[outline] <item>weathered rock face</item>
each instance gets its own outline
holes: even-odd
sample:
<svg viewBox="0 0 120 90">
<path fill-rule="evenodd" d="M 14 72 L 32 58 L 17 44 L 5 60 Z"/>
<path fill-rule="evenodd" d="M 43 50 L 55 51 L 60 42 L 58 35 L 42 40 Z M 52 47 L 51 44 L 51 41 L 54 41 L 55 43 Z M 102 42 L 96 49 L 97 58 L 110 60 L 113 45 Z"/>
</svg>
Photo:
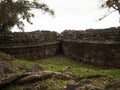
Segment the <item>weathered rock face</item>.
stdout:
<svg viewBox="0 0 120 90">
<path fill-rule="evenodd" d="M 0 48 L 0 50 L 6 53 L 11 55 L 16 58 L 25 59 L 31 60 L 34 59 L 38 59 L 42 58 L 57 55 L 55 54 L 59 53 L 59 42 L 53 42 L 49 43 L 42 44 L 38 45 L 40 44 L 35 45 L 31 45 L 17 46 L 8 46 Z"/>
<path fill-rule="evenodd" d="M 95 29 L 97 30 L 92 29 L 84 31 L 80 31 L 79 29 L 79 31 L 71 30 L 65 30 L 65 31 L 61 33 L 61 35 L 63 38 L 64 39 L 76 40 L 89 41 L 100 41 L 104 42 L 105 41 L 110 41 L 108 42 L 112 41 L 110 42 L 114 41 L 112 42 L 118 41 L 119 43 L 120 39 L 120 27 L 116 28 L 112 28 L 104 29 Z"/>
<path fill-rule="evenodd" d="M 9 45 L 13 44 L 17 45 L 18 44 L 22 45 L 23 43 L 23 45 L 26 44 L 24 45 L 29 44 L 27 45 L 32 44 L 39 44 L 44 42 L 48 42 L 46 43 L 56 41 L 59 35 L 57 34 L 59 33 L 47 31 L 35 31 L 33 32 L 22 32 L 8 33 L 0 35 L 0 45 Z"/>
<path fill-rule="evenodd" d="M 59 53 L 59 41 L 57 41 L 58 35 L 59 37 L 58 33 L 54 32 L 46 31 L 36 31 L 34 32 L 29 32 L 13 33 L 9 33 L 0 35 L 0 49 L 1 51 L 11 55 L 15 57 L 15 58 L 26 59 L 37 59 L 50 56 L 57 55 L 55 54 Z"/>
<path fill-rule="evenodd" d="M 64 42 L 63 40 L 63 48 L 64 54 L 77 60 L 81 62 L 89 63 L 101 66 L 101 65 L 104 66 L 109 66 L 120 67 L 119 62 L 120 64 L 120 44 L 114 43 L 111 44 L 107 43 L 96 43 L 84 42 L 74 41 L 70 40 L 70 41 L 65 40 Z"/>
<path fill-rule="evenodd" d="M 75 59 L 81 62 L 89 63 L 101 66 L 105 66 L 120 67 L 120 36 L 120 28 L 109 28 L 111 29 L 99 30 L 95 30 L 79 31 L 66 31 L 62 32 L 61 36 L 63 37 L 63 43 L 62 43 L 64 55 L 66 55 Z"/>
<path fill-rule="evenodd" d="M 0 52 L 0 61 L 9 61 L 13 60 L 13 56 L 12 58 L 11 56 L 4 53 Z"/>
</svg>

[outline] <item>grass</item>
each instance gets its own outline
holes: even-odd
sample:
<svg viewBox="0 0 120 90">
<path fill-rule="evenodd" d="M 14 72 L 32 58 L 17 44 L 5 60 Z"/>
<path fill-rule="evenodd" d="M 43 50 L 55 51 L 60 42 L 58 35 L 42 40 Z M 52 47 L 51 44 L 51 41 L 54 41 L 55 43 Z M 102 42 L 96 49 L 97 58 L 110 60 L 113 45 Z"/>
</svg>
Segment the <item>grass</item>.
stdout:
<svg viewBox="0 0 120 90">
<path fill-rule="evenodd" d="M 13 63 L 18 66 L 23 68 L 24 71 L 24 66 L 27 67 L 32 66 L 36 64 L 40 65 L 41 66 L 46 70 L 54 71 L 58 71 L 63 73 L 79 75 L 92 75 L 97 74 L 106 75 L 111 77 L 115 79 L 116 81 L 116 79 L 120 79 L 120 70 L 118 69 L 104 69 L 100 67 L 96 67 L 92 65 L 85 64 L 78 62 L 77 62 L 72 59 L 66 57 L 62 55 L 57 55 L 57 56 L 46 58 L 41 59 L 32 61 L 21 60 L 17 59 L 14 60 Z M 65 80 L 60 80 L 59 78 L 59 80 L 53 77 L 51 78 L 37 82 L 39 87 L 40 87 L 41 90 L 56 90 L 58 88 L 64 87 L 66 85 L 67 81 Z M 104 83 L 107 81 L 109 81 L 110 82 L 108 77 L 104 77 L 102 78 L 96 78 L 92 79 L 92 83 L 90 85 L 96 86 L 99 87 L 103 87 Z M 9 86 L 3 89 L 4 90 L 21 90 L 23 89 L 20 89 L 24 87 L 14 86 Z M 67 71 L 63 72 L 65 68 L 68 68 L 69 66 L 69 69 Z M 31 88 L 29 87 L 31 86 L 32 89 L 32 85 L 30 85 L 27 87 Z M 19 70 L 18 72 L 20 72 Z M 109 79 L 111 80 L 113 79 Z M 112 82 L 114 81 L 110 81 Z M 119 88 L 118 90 L 120 90 Z"/>
<path fill-rule="evenodd" d="M 44 67 L 48 70 L 58 71 L 62 71 L 64 68 L 69 67 L 70 67 L 69 72 L 76 74 L 88 75 L 95 74 L 100 74 L 107 75 L 112 77 L 116 77 L 120 78 L 120 69 L 104 69 L 100 67 L 98 67 L 91 65 L 80 63 L 73 60 L 62 55 L 58 55 L 58 56 L 48 58 L 37 60 L 35 62 L 40 64 L 44 66 L 46 66 Z"/>
<path fill-rule="evenodd" d="M 56 78 L 52 78 L 42 81 L 39 82 L 40 90 L 57 90 L 59 88 L 63 88 L 65 86 L 66 82 L 67 81 L 62 80 L 54 79 Z"/>
<path fill-rule="evenodd" d="M 99 67 L 94 67 L 96 66 L 80 63 L 79 63 L 73 60 L 62 55 L 57 55 L 57 56 L 46 58 L 45 58 L 38 60 L 31 61 L 19 60 L 14 60 L 13 63 L 15 64 L 25 66 L 23 65 L 30 66 L 36 64 L 38 64 L 44 67 L 46 71 L 47 70 L 58 71 L 62 71 L 66 68 L 69 67 L 68 73 L 78 74 L 83 75 L 100 74 L 104 75 L 108 75 L 108 76 L 120 78 L 120 70 L 118 69 L 103 69 Z"/>
<path fill-rule="evenodd" d="M 27 66 L 31 66 L 37 64 L 37 63 L 29 61 L 16 59 L 12 62 L 15 64 L 19 66 L 21 66 L 22 64 L 22 66 L 26 65 Z"/>
</svg>

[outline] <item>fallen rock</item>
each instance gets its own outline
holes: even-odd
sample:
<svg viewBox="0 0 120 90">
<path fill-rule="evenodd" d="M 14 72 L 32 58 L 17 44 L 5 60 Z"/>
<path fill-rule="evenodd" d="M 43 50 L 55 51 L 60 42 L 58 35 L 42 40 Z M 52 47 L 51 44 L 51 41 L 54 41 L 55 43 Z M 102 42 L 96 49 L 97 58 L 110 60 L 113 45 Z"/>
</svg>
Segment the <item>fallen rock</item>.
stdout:
<svg viewBox="0 0 120 90">
<path fill-rule="evenodd" d="M 39 71 L 43 71 L 45 69 L 43 67 L 37 64 L 34 65 L 26 67 L 26 71 L 29 72 L 34 72 Z"/>
<path fill-rule="evenodd" d="M 28 74 L 25 73 L 25 74 L 16 75 L 16 74 L 8 77 L 2 80 L 0 80 L 0 88 L 6 87 L 6 86 L 11 84 L 24 77 L 28 75 Z"/>
<path fill-rule="evenodd" d="M 69 80 L 67 83 L 66 87 L 65 85 L 65 90 L 75 90 L 76 86 L 76 81 L 74 80 Z"/>
<path fill-rule="evenodd" d="M 15 74 L 6 78 L 2 80 L 0 80 L 0 88 L 10 85 L 15 85 L 13 84 L 17 85 L 15 84 L 19 85 L 23 85 L 28 84 L 35 82 L 44 80 L 54 77 L 57 79 L 59 79 L 68 80 L 72 78 L 68 75 L 65 75 L 61 73 L 57 72 L 49 71 L 41 71 L 39 72 L 32 72 L 24 73 L 18 74 L 20 75 Z"/>
<path fill-rule="evenodd" d="M 15 72 L 18 70 L 19 70 L 19 68 L 11 62 L 9 61 L 0 61 L 0 80 L 4 78 L 6 78 L 6 76 Z"/>
<path fill-rule="evenodd" d="M 13 57 L 0 51 L 0 61 L 9 61 L 13 60 Z"/>
<path fill-rule="evenodd" d="M 92 86 L 88 86 L 93 82 L 91 80 L 87 79 L 84 80 L 80 80 L 82 81 L 77 82 L 73 80 L 69 80 L 67 83 L 67 84 L 64 89 L 60 89 L 63 90 L 104 90 L 98 87 Z"/>
<path fill-rule="evenodd" d="M 105 84 L 104 90 L 118 90 L 119 87 L 120 89 L 120 80 L 119 82 L 109 83 L 106 85 Z"/>
</svg>

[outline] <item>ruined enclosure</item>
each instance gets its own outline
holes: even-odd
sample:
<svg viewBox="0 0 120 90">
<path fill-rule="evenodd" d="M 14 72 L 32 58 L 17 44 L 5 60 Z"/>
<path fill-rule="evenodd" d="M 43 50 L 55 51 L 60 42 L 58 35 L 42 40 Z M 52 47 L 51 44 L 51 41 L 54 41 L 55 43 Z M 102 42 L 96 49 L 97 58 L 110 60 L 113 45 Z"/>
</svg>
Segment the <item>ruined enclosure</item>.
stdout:
<svg viewBox="0 0 120 90">
<path fill-rule="evenodd" d="M 81 62 L 83 62 L 102 66 L 115 67 L 120 67 L 119 62 L 120 64 L 120 28 L 108 28 L 110 29 L 90 30 L 83 31 L 67 30 L 59 34 L 55 32 L 45 31 L 23 32 L 15 33 L 0 34 L 0 51 L 4 52 L 13 56 L 16 58 L 25 59 L 29 60 L 38 59 L 46 57 L 54 56 L 54 55 L 62 53 L 67 56 L 73 58 L 78 61 Z"/>
</svg>

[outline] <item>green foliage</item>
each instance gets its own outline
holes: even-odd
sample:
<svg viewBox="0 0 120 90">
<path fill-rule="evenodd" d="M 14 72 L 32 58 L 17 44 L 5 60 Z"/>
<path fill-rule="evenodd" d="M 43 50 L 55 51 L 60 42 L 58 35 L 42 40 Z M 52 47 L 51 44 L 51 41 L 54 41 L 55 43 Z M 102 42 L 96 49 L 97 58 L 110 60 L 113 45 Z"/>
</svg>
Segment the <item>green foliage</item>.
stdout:
<svg viewBox="0 0 120 90">
<path fill-rule="evenodd" d="M 52 15 L 54 15 L 54 11 L 50 9 L 49 8 L 46 4 L 40 2 L 36 2 L 36 0 L 28 1 L 30 0 L 1 0 L 0 3 L 0 32 L 5 32 L 10 31 L 10 30 L 13 26 L 17 25 L 19 29 L 24 30 L 24 25 L 23 20 L 25 20 L 29 23 L 32 24 L 31 19 L 30 21 L 31 17 L 34 17 L 34 15 L 31 11 L 31 10 L 38 9 L 44 12 L 47 12 L 51 14 Z"/>
</svg>

